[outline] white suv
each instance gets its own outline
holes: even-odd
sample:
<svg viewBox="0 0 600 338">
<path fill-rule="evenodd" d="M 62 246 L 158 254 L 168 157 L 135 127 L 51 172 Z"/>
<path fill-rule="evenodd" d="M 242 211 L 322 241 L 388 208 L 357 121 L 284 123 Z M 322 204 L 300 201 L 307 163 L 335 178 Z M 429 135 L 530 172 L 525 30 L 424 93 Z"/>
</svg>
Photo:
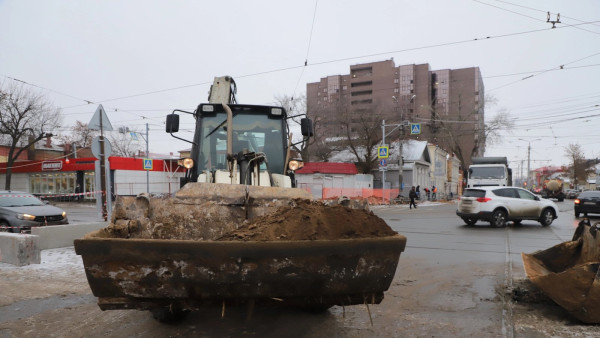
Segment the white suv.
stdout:
<svg viewBox="0 0 600 338">
<path fill-rule="evenodd" d="M 459 201 L 456 213 L 467 225 L 471 226 L 475 224 L 478 220 L 490 222 L 491 226 L 500 227 L 505 226 L 507 221 L 512 221 L 516 224 L 520 224 L 522 220 L 535 220 L 539 222 L 544 226 L 549 226 L 557 217 L 559 209 L 553 201 L 541 198 L 524 189 L 516 187 L 508 187 L 490 186 L 465 189 Z"/>
</svg>

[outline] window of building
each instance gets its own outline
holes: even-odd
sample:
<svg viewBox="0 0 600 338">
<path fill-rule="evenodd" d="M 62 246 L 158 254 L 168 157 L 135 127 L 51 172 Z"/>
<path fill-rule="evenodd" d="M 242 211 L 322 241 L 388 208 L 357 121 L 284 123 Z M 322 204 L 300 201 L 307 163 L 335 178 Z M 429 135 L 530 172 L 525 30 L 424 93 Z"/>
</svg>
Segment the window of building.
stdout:
<svg viewBox="0 0 600 338">
<path fill-rule="evenodd" d="M 59 173 L 39 173 L 31 174 L 29 178 L 30 186 L 30 193 L 35 194 L 53 194 L 60 195 L 74 193 L 76 184 L 76 174 L 73 172 L 63 173 L 57 172 Z"/>
<path fill-rule="evenodd" d="M 367 90 L 365 91 L 359 91 L 353 92 L 352 91 L 351 96 L 370 95 L 372 94 L 372 90 Z"/>
<path fill-rule="evenodd" d="M 394 81 L 394 83 L 397 83 L 395 84 L 399 83 L 399 79 L 395 78 Z"/>
<path fill-rule="evenodd" d="M 351 84 L 351 86 L 352 88 L 364 86 L 368 86 L 372 85 L 372 81 L 364 81 L 362 82 L 356 82 Z"/>
</svg>

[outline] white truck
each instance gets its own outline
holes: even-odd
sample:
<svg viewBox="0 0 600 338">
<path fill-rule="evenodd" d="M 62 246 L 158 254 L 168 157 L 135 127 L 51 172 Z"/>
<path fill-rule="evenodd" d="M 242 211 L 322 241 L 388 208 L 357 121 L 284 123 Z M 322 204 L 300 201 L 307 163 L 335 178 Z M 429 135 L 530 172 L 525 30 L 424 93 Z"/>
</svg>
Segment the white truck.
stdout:
<svg viewBox="0 0 600 338">
<path fill-rule="evenodd" d="M 512 169 L 508 167 L 508 161 L 506 157 L 474 157 L 471 164 L 468 169 L 467 188 L 486 186 L 512 186 Z"/>
</svg>

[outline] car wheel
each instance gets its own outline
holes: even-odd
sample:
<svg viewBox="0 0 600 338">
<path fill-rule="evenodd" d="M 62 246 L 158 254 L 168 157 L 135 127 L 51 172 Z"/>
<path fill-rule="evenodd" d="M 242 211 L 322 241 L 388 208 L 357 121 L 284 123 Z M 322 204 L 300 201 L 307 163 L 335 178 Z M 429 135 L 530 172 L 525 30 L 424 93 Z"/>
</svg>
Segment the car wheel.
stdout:
<svg viewBox="0 0 600 338">
<path fill-rule="evenodd" d="M 575 211 L 575 217 L 578 218 L 579 218 L 580 214 L 580 212 Z"/>
<path fill-rule="evenodd" d="M 554 212 L 550 209 L 544 209 L 540 218 L 540 222 L 542 225 L 543 226 L 548 226 L 553 222 L 554 218 Z"/>
<path fill-rule="evenodd" d="M 464 217 L 466 218 L 462 218 L 466 225 L 471 226 L 475 225 L 475 224 L 477 221 L 477 219 L 472 218 L 468 218 Z"/>
<path fill-rule="evenodd" d="M 493 212 L 492 218 L 490 222 L 492 226 L 497 227 L 503 227 L 506 225 L 507 219 L 507 213 L 503 210 L 497 210 Z"/>
<path fill-rule="evenodd" d="M 11 229 L 8 224 L 4 222 L 0 222 L 0 232 L 12 232 Z"/>
</svg>

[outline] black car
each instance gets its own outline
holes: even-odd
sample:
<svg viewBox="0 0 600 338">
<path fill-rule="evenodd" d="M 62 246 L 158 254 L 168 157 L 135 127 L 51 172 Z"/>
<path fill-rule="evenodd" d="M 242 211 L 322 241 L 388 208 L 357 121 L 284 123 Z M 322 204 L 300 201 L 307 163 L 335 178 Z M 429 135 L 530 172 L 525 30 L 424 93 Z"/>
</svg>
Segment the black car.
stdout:
<svg viewBox="0 0 600 338">
<path fill-rule="evenodd" d="M 26 192 L 12 191 L 0 191 L 0 232 L 30 233 L 32 227 L 37 227 L 42 226 L 68 224 L 68 220 L 66 212 L 59 208 L 46 204 L 32 194 Z"/>
<path fill-rule="evenodd" d="M 575 217 L 579 217 L 582 212 L 586 217 L 589 213 L 600 214 L 600 191 L 590 191 L 582 191 L 574 201 L 574 209 Z"/>
</svg>

